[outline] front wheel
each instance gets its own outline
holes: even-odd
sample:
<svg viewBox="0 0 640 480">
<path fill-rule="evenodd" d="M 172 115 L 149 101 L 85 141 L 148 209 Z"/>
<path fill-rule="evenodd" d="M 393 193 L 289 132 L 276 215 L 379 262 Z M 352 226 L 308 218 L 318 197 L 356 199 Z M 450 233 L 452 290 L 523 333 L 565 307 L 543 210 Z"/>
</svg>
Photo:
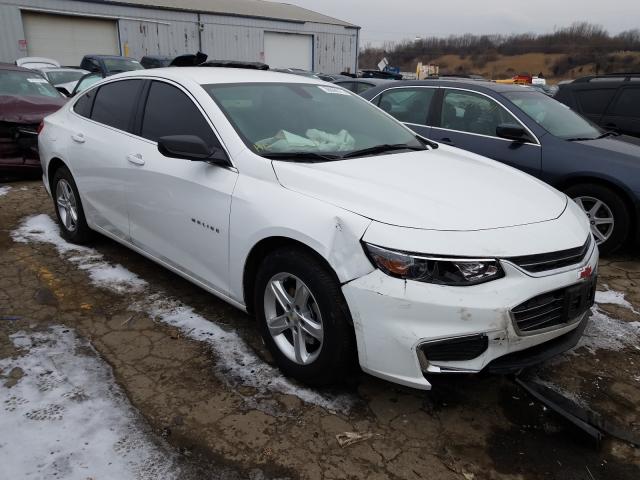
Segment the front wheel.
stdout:
<svg viewBox="0 0 640 480">
<path fill-rule="evenodd" d="M 630 233 L 630 217 L 624 201 L 616 192 L 605 186 L 594 184 L 581 184 L 569 188 L 564 192 L 570 197 L 584 210 L 591 224 L 591 230 L 602 254 L 612 253 L 623 245 Z"/>
<path fill-rule="evenodd" d="M 254 304 L 262 337 L 280 369 L 287 375 L 312 385 L 325 385 L 342 380 L 354 364 L 355 342 L 348 309 L 339 284 L 329 269 L 310 253 L 299 248 L 277 250 L 265 258 L 257 274 Z"/>
</svg>

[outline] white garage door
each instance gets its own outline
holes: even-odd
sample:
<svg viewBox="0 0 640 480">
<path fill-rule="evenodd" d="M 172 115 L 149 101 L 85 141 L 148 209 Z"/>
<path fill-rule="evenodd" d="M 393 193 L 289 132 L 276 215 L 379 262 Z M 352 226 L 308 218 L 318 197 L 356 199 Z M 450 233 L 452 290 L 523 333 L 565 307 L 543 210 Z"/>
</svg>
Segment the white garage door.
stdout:
<svg viewBox="0 0 640 480">
<path fill-rule="evenodd" d="M 264 32 L 264 51 L 265 61 L 271 68 L 297 68 L 307 70 L 313 70 L 313 35 L 290 34 L 270 32 Z"/>
<path fill-rule="evenodd" d="M 85 54 L 105 54 L 120 55 L 116 20 L 97 19 L 95 18 L 57 15 L 27 12 L 23 12 L 22 16 L 27 44 L 28 55 L 51 58 L 57 60 L 63 65 L 79 65 L 82 58 Z"/>
</svg>

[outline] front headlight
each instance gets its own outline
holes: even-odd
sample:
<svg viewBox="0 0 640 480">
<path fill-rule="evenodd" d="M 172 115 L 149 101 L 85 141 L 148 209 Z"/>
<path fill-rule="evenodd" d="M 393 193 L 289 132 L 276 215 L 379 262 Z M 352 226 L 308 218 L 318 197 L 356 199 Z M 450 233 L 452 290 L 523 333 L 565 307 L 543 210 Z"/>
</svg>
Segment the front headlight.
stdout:
<svg viewBox="0 0 640 480">
<path fill-rule="evenodd" d="M 392 250 L 369 244 L 364 243 L 365 249 L 373 264 L 385 273 L 391 276 L 404 279 L 442 285 L 459 286 L 466 286 L 479 284 L 498 279 L 505 275 L 498 260 L 490 259 L 446 258 L 423 256 L 418 254 Z"/>
</svg>

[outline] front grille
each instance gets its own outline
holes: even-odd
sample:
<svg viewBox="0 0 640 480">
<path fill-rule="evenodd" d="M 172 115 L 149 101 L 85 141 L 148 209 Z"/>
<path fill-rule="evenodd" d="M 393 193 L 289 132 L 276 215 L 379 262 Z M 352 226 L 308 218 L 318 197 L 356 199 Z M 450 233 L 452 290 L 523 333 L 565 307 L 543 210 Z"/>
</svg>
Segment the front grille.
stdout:
<svg viewBox="0 0 640 480">
<path fill-rule="evenodd" d="M 474 359 L 488 349 L 488 337 L 483 334 L 480 335 L 475 335 L 443 340 L 424 344 L 420 348 L 429 361 L 461 361 Z"/>
<path fill-rule="evenodd" d="M 549 253 L 506 258 L 505 260 L 512 262 L 528 272 L 537 273 L 556 269 L 577 264 L 583 260 L 589 251 L 591 244 L 591 235 L 589 235 L 583 246 L 571 249 Z"/>
<path fill-rule="evenodd" d="M 539 295 L 523 303 L 512 309 L 512 315 L 520 332 L 530 332 L 551 327 L 564 325 L 578 317 L 592 306 L 594 302 L 596 286 L 595 276 L 591 281 Z"/>
</svg>

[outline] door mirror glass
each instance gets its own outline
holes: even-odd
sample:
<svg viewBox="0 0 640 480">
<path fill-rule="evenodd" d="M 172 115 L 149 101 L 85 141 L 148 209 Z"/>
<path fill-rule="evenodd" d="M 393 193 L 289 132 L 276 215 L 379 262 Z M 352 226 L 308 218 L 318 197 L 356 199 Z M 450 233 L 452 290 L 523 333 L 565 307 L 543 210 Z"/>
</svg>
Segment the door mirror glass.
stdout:
<svg viewBox="0 0 640 480">
<path fill-rule="evenodd" d="M 203 139 L 195 135 L 171 135 L 158 138 L 158 149 L 161 154 L 167 157 L 176 158 L 194 161 L 208 161 L 216 163 L 227 164 L 227 157 L 221 149 L 208 145 Z"/>
<path fill-rule="evenodd" d="M 504 123 L 496 126 L 496 135 L 501 138 L 518 142 L 525 142 L 530 140 L 528 135 L 524 128 L 521 125 L 509 123 Z"/>
</svg>

